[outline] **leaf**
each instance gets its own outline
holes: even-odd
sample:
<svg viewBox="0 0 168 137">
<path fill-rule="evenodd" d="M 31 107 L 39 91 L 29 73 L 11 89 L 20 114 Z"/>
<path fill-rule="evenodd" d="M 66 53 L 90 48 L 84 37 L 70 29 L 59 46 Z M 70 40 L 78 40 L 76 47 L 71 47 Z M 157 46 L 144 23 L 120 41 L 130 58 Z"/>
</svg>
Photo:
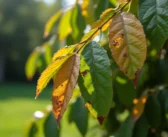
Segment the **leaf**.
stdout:
<svg viewBox="0 0 168 137">
<path fill-rule="evenodd" d="M 161 47 L 162 48 L 168 37 L 168 4 L 168 0 L 143 0 L 139 1 L 139 17 L 144 27 L 144 29 L 148 39 L 150 40 L 151 44 L 152 47 L 159 51 L 160 51 Z"/>
<path fill-rule="evenodd" d="M 37 67 L 38 63 L 37 65 L 38 59 L 40 55 L 41 54 L 39 50 L 36 50 L 32 52 L 28 58 L 27 62 L 26 63 L 25 70 L 26 76 L 28 80 L 31 80 L 35 74 Z"/>
<path fill-rule="evenodd" d="M 134 124 L 130 116 L 123 122 L 125 123 L 122 123 L 120 128 L 115 136 L 116 137 L 132 137 L 133 132 Z"/>
<path fill-rule="evenodd" d="M 27 137 L 36 137 L 38 133 L 39 130 L 37 125 L 35 121 L 30 121 L 26 126 L 26 128 L 24 132 L 24 136 Z"/>
<path fill-rule="evenodd" d="M 68 10 L 67 12 L 63 14 L 62 18 L 60 20 L 58 31 L 60 41 L 63 41 L 72 31 L 71 24 L 71 20 L 72 10 Z"/>
<path fill-rule="evenodd" d="M 137 17 L 138 17 L 138 9 L 139 5 L 138 4 L 138 0 L 131 0 L 129 12 L 133 14 Z"/>
<path fill-rule="evenodd" d="M 61 57 L 65 56 L 69 54 L 73 53 L 73 52 L 76 47 L 76 45 L 71 45 L 73 46 L 67 46 L 60 49 L 53 55 L 52 60 L 53 61 L 54 61 L 60 58 Z"/>
<path fill-rule="evenodd" d="M 48 42 L 43 45 L 44 51 L 45 60 L 47 65 L 49 65 L 51 63 L 52 59 L 51 46 Z"/>
<path fill-rule="evenodd" d="M 82 95 L 84 99 L 87 103 L 86 105 L 93 116 L 97 118 L 98 117 L 106 117 L 108 113 L 112 103 L 112 91 L 113 93 L 112 86 L 112 77 L 110 65 L 110 61 L 105 50 L 98 43 L 94 42 L 90 42 L 84 49 L 81 54 L 80 76 L 79 77 L 78 82 Z"/>
<path fill-rule="evenodd" d="M 109 45 L 114 59 L 118 65 L 121 71 L 130 79 L 134 79 L 136 76 L 136 72 L 139 71 L 142 67 L 146 58 L 147 49 L 145 36 L 141 23 L 137 20 L 135 16 L 129 13 L 124 12 L 114 17 L 109 29 Z"/>
<path fill-rule="evenodd" d="M 134 99 L 134 103 L 135 105 L 132 111 L 132 118 L 135 123 L 140 117 L 144 111 L 145 105 L 148 98 L 148 95 L 144 95 L 138 99 Z"/>
<path fill-rule="evenodd" d="M 147 137 L 148 135 L 149 125 L 147 120 L 145 116 L 146 115 L 142 115 L 137 121 L 135 124 L 134 129 L 133 137 Z"/>
<path fill-rule="evenodd" d="M 49 34 L 54 24 L 55 23 L 56 23 L 62 14 L 62 10 L 59 10 L 58 12 L 49 19 L 45 26 L 44 35 L 44 37 L 47 37 Z"/>
<path fill-rule="evenodd" d="M 81 42 L 83 42 L 87 40 L 89 40 L 88 43 L 94 38 L 98 35 L 100 34 L 100 29 L 99 31 L 96 27 L 95 29 L 93 29 L 86 33 L 82 38 Z"/>
<path fill-rule="evenodd" d="M 158 96 L 149 96 L 149 97 L 145 106 L 145 115 L 148 121 L 152 128 L 158 128 L 160 126 L 161 122 L 161 108 L 160 103 L 157 97 Z"/>
<path fill-rule="evenodd" d="M 109 0 L 98 0 L 98 4 L 95 10 L 95 15 L 97 20 L 98 19 L 100 14 L 106 9 L 108 8 L 109 4 Z"/>
<path fill-rule="evenodd" d="M 114 85 L 114 89 L 116 92 L 116 94 L 120 102 L 121 103 L 125 105 L 127 107 L 132 106 L 133 99 L 136 97 L 136 91 L 133 86 L 131 82 L 132 81 L 130 81 L 125 77 L 121 76 L 123 75 L 119 75 L 115 78 Z"/>
<path fill-rule="evenodd" d="M 38 96 L 46 86 L 50 80 L 58 71 L 61 67 L 64 62 L 73 55 L 68 55 L 63 57 L 61 58 L 60 58 L 57 60 L 53 62 L 45 69 L 38 80 L 37 85 L 36 92 L 36 96 L 35 98 L 39 97 Z"/>
<path fill-rule="evenodd" d="M 50 111 L 47 115 L 47 116 L 44 122 L 44 130 L 43 128 L 45 137 L 59 137 L 60 133 L 60 131 L 57 127 L 54 116 L 55 115 L 51 112 Z"/>
<path fill-rule="evenodd" d="M 83 16 L 82 15 L 81 7 L 78 5 L 75 6 L 77 7 L 74 7 L 72 11 L 71 24 L 73 33 L 72 34 L 73 39 L 77 42 L 80 40 L 84 33 L 85 25 L 85 21 Z"/>
<path fill-rule="evenodd" d="M 81 134 L 84 136 L 86 135 L 88 127 L 88 111 L 86 107 L 85 106 L 84 100 L 80 97 L 78 97 L 75 103 L 72 104 L 69 116 L 69 120 L 70 122 L 74 122 L 76 125 Z"/>
<path fill-rule="evenodd" d="M 111 8 L 110 8 L 106 10 L 101 14 L 101 15 L 99 20 L 94 23 L 93 22 L 92 29 L 99 28 L 97 27 L 104 25 L 102 24 L 106 23 L 105 27 L 102 28 L 102 31 L 104 31 L 109 27 L 111 20 L 110 20 L 107 22 L 108 19 L 114 15 L 115 10 Z"/>
<path fill-rule="evenodd" d="M 94 14 L 93 5 L 93 1 L 91 0 L 83 0 L 83 2 L 81 6 L 82 10 L 82 14 L 85 18 L 85 19 L 88 24 L 92 24 L 94 21 Z"/>
<path fill-rule="evenodd" d="M 78 77 L 79 73 L 80 59 L 78 55 L 76 54 L 75 54 L 69 58 L 62 66 L 61 68 L 56 75 L 54 81 L 54 87 L 52 95 L 52 99 L 53 109 L 54 114 L 57 121 L 58 126 L 63 115 L 66 110 L 67 106 L 72 95 L 72 92 L 76 84 Z"/>
</svg>

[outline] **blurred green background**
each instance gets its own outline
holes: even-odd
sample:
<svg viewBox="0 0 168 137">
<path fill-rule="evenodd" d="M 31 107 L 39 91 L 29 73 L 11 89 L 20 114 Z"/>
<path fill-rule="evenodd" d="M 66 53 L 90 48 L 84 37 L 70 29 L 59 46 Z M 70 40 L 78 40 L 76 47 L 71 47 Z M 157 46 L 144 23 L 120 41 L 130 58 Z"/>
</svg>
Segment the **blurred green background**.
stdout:
<svg viewBox="0 0 168 137">
<path fill-rule="evenodd" d="M 0 137 L 22 137 L 24 133 L 25 127 L 29 120 L 33 119 L 34 112 L 38 110 L 43 111 L 47 105 L 51 104 L 51 97 L 52 85 L 48 86 L 39 98 L 38 100 L 34 100 L 35 94 L 36 82 L 39 75 L 38 73 L 31 82 L 27 81 L 24 70 L 26 61 L 28 57 L 34 48 L 40 45 L 48 39 L 43 39 L 43 32 L 46 21 L 63 6 L 71 5 L 75 1 L 71 0 L 72 1 L 58 0 L 60 1 L 53 0 L 0 0 Z M 61 136 L 66 137 L 72 136 L 79 137 L 81 136 L 74 124 L 69 125 L 67 118 L 68 110 L 62 121 L 62 127 Z M 98 123 L 92 120 L 90 126 Z M 93 131 L 91 136 L 93 136 Z"/>
</svg>

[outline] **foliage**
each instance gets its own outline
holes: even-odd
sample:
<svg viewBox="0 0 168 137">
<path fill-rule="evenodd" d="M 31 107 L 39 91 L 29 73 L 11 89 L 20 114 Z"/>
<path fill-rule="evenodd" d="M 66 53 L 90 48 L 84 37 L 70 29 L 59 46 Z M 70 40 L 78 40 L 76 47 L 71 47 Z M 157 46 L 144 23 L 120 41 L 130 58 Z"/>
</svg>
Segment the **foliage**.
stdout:
<svg viewBox="0 0 168 137">
<path fill-rule="evenodd" d="M 167 52 L 168 27 L 166 22 L 168 21 L 168 0 L 153 1 L 149 0 L 121 0 L 117 2 L 114 0 L 105 0 L 105 2 L 99 1 L 85 0 L 81 3 L 77 0 L 75 4 L 69 9 L 63 9 L 62 15 L 58 12 L 47 22 L 47 26 L 53 27 L 53 23 L 57 23 L 56 28 L 57 36 L 60 42 L 64 41 L 67 45 L 56 52 L 51 63 L 44 71 L 39 78 L 36 93 L 36 97 L 40 94 L 50 80 L 53 79 L 54 83 L 54 88 L 52 94 L 53 111 L 58 125 L 67 107 L 77 82 L 80 89 L 81 95 L 85 101 L 85 105 L 90 112 L 106 129 L 106 135 L 113 135 L 117 137 L 160 136 L 168 128 L 167 123 L 167 99 L 163 94 L 167 94 L 167 73 L 166 69 L 168 68 L 166 50 Z M 86 125 L 77 123 L 77 118 L 72 118 L 83 136 L 86 134 Z M 70 115 L 76 115 L 74 106 L 79 107 L 78 109 L 86 109 L 78 105 L 74 105 L 72 109 Z M 86 29 L 90 25 L 92 29 L 83 35 L 84 25 Z M 94 21 L 100 13 L 100 9 L 102 13 L 98 21 Z M 45 30 L 44 34 L 48 36 L 49 30 Z M 140 123 L 144 123 L 145 127 L 140 127 Z M 34 74 L 35 68 L 32 68 Z M 110 8 L 115 6 L 117 8 Z M 84 110 L 79 111 L 86 112 Z M 85 118 L 88 116 L 85 114 Z M 81 21 L 78 20 L 80 17 Z"/>
</svg>

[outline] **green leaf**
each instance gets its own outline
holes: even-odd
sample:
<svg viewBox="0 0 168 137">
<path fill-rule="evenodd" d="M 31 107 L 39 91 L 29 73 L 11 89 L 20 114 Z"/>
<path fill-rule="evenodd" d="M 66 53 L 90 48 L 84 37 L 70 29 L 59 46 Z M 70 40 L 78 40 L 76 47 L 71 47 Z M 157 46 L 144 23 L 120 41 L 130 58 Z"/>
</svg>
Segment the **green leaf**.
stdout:
<svg viewBox="0 0 168 137">
<path fill-rule="evenodd" d="M 27 125 L 24 133 L 24 137 L 36 137 L 38 132 L 38 128 L 36 122 L 34 121 L 30 121 Z"/>
<path fill-rule="evenodd" d="M 133 137 L 147 137 L 149 128 L 149 125 L 147 120 L 145 116 L 143 114 L 138 121 L 136 123 L 134 129 Z"/>
<path fill-rule="evenodd" d="M 168 0 L 140 0 L 139 3 L 139 17 L 144 27 L 144 29 L 148 39 L 150 40 L 151 44 L 152 47 L 159 51 L 162 48 L 168 37 L 168 4 Z"/>
<path fill-rule="evenodd" d="M 161 123 L 161 108 L 160 103 L 157 98 L 157 96 L 149 96 L 145 106 L 145 115 L 148 121 L 151 126 L 151 127 L 155 128 L 159 127 L 159 126 Z"/>
<path fill-rule="evenodd" d="M 49 34 L 53 26 L 58 20 L 62 14 L 62 10 L 59 11 L 49 19 L 45 26 L 44 35 L 44 37 L 47 37 Z"/>
<path fill-rule="evenodd" d="M 135 15 L 136 15 L 137 18 L 138 16 L 138 8 L 139 4 L 138 6 L 138 0 L 131 0 L 129 12 Z"/>
<path fill-rule="evenodd" d="M 121 71 L 130 79 L 135 79 L 137 75 L 137 73 L 142 67 L 146 58 L 147 51 L 146 40 L 142 25 L 141 24 L 137 18 L 133 15 L 129 13 L 124 12 L 114 17 L 111 23 L 109 30 L 109 45 L 114 59 L 118 65 Z"/>
<path fill-rule="evenodd" d="M 48 65 L 51 63 L 52 59 L 51 45 L 49 43 L 45 43 L 43 46 L 44 50 L 44 55 L 47 66 Z"/>
<path fill-rule="evenodd" d="M 88 111 L 86 107 L 85 106 L 84 100 L 80 97 L 78 97 L 75 103 L 72 104 L 69 116 L 69 122 L 74 122 L 76 125 L 81 134 L 84 136 L 86 135 L 88 127 Z"/>
<path fill-rule="evenodd" d="M 132 137 L 133 132 L 134 124 L 131 118 L 131 116 L 130 116 L 123 122 L 125 123 L 122 123 L 120 128 L 117 133 L 115 137 Z"/>
<path fill-rule="evenodd" d="M 46 118 L 44 122 L 44 130 L 43 128 L 44 132 L 45 137 L 59 137 L 60 133 L 60 131 L 57 126 L 54 115 L 52 112 L 49 112 L 49 113 Z"/>
<path fill-rule="evenodd" d="M 133 100 L 136 96 L 136 91 L 132 84 L 132 82 L 130 81 L 125 77 L 121 75 L 120 75 L 116 77 L 114 84 L 114 88 L 119 99 L 121 103 L 128 107 L 128 106 L 132 106 Z"/>
<path fill-rule="evenodd" d="M 77 42 L 80 41 L 80 40 L 84 33 L 85 25 L 85 21 L 82 15 L 81 7 L 78 5 L 77 5 L 73 8 L 72 12 L 71 23 L 73 33 L 72 34 L 73 39 Z"/>
<path fill-rule="evenodd" d="M 38 59 L 41 53 L 40 54 L 40 50 L 36 50 L 32 52 L 28 58 L 27 62 L 26 63 L 25 70 L 26 76 L 28 80 L 31 80 L 35 74 L 38 64 Z"/>
<path fill-rule="evenodd" d="M 72 31 L 71 22 L 72 9 L 70 10 L 69 10 L 65 13 L 63 15 L 61 19 L 60 20 L 58 31 L 59 38 L 61 41 L 65 39 Z"/>
<path fill-rule="evenodd" d="M 94 42 L 90 42 L 84 49 L 81 54 L 81 60 L 79 81 L 79 86 L 85 101 L 86 102 L 88 103 L 87 107 L 88 107 L 90 112 L 96 117 L 103 117 L 107 116 L 108 113 L 111 106 L 112 100 L 112 76 L 110 66 L 110 61 L 105 50 L 98 43 Z"/>
</svg>

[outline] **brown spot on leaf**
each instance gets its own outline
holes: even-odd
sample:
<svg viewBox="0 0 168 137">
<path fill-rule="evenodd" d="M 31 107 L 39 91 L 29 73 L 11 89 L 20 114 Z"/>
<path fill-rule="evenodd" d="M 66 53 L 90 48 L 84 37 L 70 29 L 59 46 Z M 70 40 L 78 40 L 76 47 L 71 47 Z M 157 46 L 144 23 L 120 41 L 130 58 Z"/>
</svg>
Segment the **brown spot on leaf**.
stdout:
<svg viewBox="0 0 168 137">
<path fill-rule="evenodd" d="M 98 119 L 98 120 L 101 126 L 103 124 L 105 117 L 101 116 L 96 118 Z"/>
<path fill-rule="evenodd" d="M 84 76 L 85 77 L 87 73 L 86 69 L 85 71 L 81 72 L 82 76 Z"/>
</svg>

